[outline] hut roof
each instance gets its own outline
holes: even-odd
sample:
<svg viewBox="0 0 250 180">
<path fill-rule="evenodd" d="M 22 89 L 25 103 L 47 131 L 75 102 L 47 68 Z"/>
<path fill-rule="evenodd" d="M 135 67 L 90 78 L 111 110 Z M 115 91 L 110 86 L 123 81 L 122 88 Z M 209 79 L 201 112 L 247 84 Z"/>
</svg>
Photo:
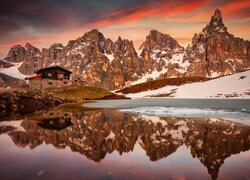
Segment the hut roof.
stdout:
<svg viewBox="0 0 250 180">
<path fill-rule="evenodd" d="M 25 80 L 35 79 L 41 77 L 43 75 L 39 74 L 37 75 L 33 75 L 25 78 Z"/>
<path fill-rule="evenodd" d="M 59 66 L 52 66 L 48 67 L 42 68 L 34 72 L 37 73 L 50 69 L 61 69 L 61 70 L 66 72 L 70 74 L 72 73 L 72 72 L 63 68 Z"/>
</svg>

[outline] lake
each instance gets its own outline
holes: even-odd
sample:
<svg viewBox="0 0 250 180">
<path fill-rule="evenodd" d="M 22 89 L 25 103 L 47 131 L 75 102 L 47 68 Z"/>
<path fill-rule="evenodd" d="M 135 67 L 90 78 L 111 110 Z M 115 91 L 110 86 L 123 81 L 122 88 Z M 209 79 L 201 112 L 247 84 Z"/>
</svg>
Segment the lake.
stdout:
<svg viewBox="0 0 250 180">
<path fill-rule="evenodd" d="M 66 106 L 54 108 L 46 112 L 39 112 L 19 118 L 6 118 L 0 122 L 0 161 L 2 165 L 0 169 L 1 179 L 90 179 L 223 179 L 250 179 L 250 100 L 196 99 L 138 99 L 136 100 L 116 100 L 87 102 L 84 107 Z"/>
</svg>

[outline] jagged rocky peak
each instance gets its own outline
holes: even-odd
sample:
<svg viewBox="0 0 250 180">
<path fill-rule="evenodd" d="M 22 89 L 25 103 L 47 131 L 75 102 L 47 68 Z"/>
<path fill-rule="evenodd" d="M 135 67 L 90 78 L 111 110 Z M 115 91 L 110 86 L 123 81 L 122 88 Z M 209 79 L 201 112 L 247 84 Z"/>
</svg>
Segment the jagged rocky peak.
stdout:
<svg viewBox="0 0 250 180">
<path fill-rule="evenodd" d="M 26 53 L 26 49 L 22 46 L 20 45 L 16 45 L 12 47 L 11 48 L 8 53 L 6 57 L 3 59 L 6 61 L 13 62 L 15 63 L 24 61 Z"/>
<path fill-rule="evenodd" d="M 34 72 L 34 70 L 37 66 L 41 57 L 41 53 L 40 50 L 29 43 L 26 43 L 25 46 L 25 52 L 23 58 L 22 65 L 17 69 L 23 74 L 33 74 Z"/>
<path fill-rule="evenodd" d="M 93 29 L 89 31 L 84 34 L 83 37 L 83 38 L 87 37 L 85 38 L 91 38 L 95 40 L 96 39 L 101 39 L 101 38 L 105 39 L 102 33 L 98 31 L 100 30 L 97 29 Z"/>
<path fill-rule="evenodd" d="M 52 58 L 50 59 L 55 60 L 59 58 L 60 56 L 61 51 L 65 48 L 64 47 L 62 43 L 55 43 L 51 45 L 48 49 L 44 48 L 43 47 L 41 55 L 43 59 L 45 59 Z"/>
<path fill-rule="evenodd" d="M 62 50 L 64 47 L 62 43 L 54 43 L 50 46 L 50 50 L 51 48 L 55 49 Z"/>
<path fill-rule="evenodd" d="M 29 43 L 26 43 L 24 47 L 20 45 L 16 45 L 12 47 L 11 48 L 8 53 L 6 57 L 5 58 L 6 61 L 17 63 L 18 62 L 22 62 L 26 60 L 28 58 L 35 57 L 39 57 L 40 55 L 40 50 L 37 48 L 33 46 Z"/>
<path fill-rule="evenodd" d="M 227 75 L 239 72 L 250 69 L 250 43 L 240 38 L 237 38 L 233 35 L 228 32 L 223 22 L 223 19 L 220 10 L 217 9 L 206 27 L 199 34 L 195 34 L 192 40 L 192 44 L 186 48 L 184 57 L 184 61 L 189 61 L 191 64 L 185 76 L 198 76 L 215 77 Z"/>
<path fill-rule="evenodd" d="M 105 53 L 109 55 L 112 54 L 113 54 L 112 48 L 114 43 L 110 38 L 106 38 L 105 45 L 104 44 Z"/>
<path fill-rule="evenodd" d="M 120 55 L 129 54 L 133 54 L 135 53 L 135 49 L 132 41 L 130 41 L 127 39 L 123 39 L 119 36 L 117 40 L 114 42 L 114 46 L 113 50 L 115 54 L 119 56 Z"/>
<path fill-rule="evenodd" d="M 180 53 L 181 55 L 185 49 L 173 38 L 170 35 L 159 32 L 156 30 L 151 30 L 149 34 L 146 38 L 145 42 L 141 45 L 140 50 L 141 48 L 141 54 L 140 56 L 143 60 L 143 65 L 145 72 L 150 72 L 157 71 L 159 72 L 167 68 L 169 64 L 170 64 L 172 59 L 174 59 L 175 55 L 179 54 L 180 56 L 179 58 L 178 56 L 178 63 L 182 61 L 181 57 Z M 172 76 L 172 72 L 168 74 Z M 172 61 L 173 64 L 177 61 Z"/>
<path fill-rule="evenodd" d="M 217 39 L 216 38 L 221 35 L 226 36 L 229 40 L 229 38 L 233 38 L 233 35 L 229 34 L 227 30 L 227 26 L 226 28 L 225 25 L 224 26 L 222 15 L 220 10 L 218 9 L 216 9 L 214 15 L 212 16 L 210 21 L 205 27 L 200 34 L 195 33 L 193 38 L 192 39 L 192 45 L 196 45 L 200 43 L 203 43 L 208 40 L 206 39 L 213 35 L 217 37 L 213 37 L 213 38 Z"/>
<path fill-rule="evenodd" d="M 93 29 L 90 31 L 85 33 L 82 37 L 83 41 L 85 41 L 88 46 L 90 42 L 91 45 L 94 45 L 97 50 L 103 53 L 104 53 L 105 38 L 103 34 L 97 29 Z"/>
<path fill-rule="evenodd" d="M 29 56 L 41 57 L 40 56 L 41 53 L 39 49 L 33 46 L 29 43 L 26 43 L 25 45 L 26 53 L 26 57 Z"/>
<path fill-rule="evenodd" d="M 210 22 L 209 23 L 203 30 L 203 32 L 207 32 L 206 31 L 210 33 L 210 32 L 214 31 L 221 32 L 227 32 L 227 28 L 225 26 L 223 22 L 221 11 L 218 9 L 216 9 L 214 14 L 211 18 Z"/>
<path fill-rule="evenodd" d="M 160 32 L 156 30 L 151 30 L 148 36 L 146 37 L 146 41 L 141 45 L 140 49 L 146 48 L 149 49 L 151 48 L 156 49 L 160 49 L 164 48 L 165 49 L 172 50 L 178 48 L 184 49 L 183 48 L 183 47 L 179 45 L 177 41 L 168 34 L 165 34 Z"/>
<path fill-rule="evenodd" d="M 99 45 L 100 44 L 104 43 L 104 47 L 103 51 L 97 51 L 96 44 L 94 48 L 93 54 L 90 58 L 90 61 L 95 63 L 90 63 L 90 66 L 87 67 L 83 75 L 84 81 L 89 85 L 101 86 L 102 87 L 113 90 L 116 89 L 121 88 L 125 85 L 125 81 L 128 81 L 135 78 L 135 72 L 140 75 L 141 71 L 140 66 L 141 66 L 140 61 L 135 51 L 134 45 L 133 45 L 132 41 L 119 37 L 114 43 L 111 39 L 107 39 L 100 41 Z"/>
</svg>

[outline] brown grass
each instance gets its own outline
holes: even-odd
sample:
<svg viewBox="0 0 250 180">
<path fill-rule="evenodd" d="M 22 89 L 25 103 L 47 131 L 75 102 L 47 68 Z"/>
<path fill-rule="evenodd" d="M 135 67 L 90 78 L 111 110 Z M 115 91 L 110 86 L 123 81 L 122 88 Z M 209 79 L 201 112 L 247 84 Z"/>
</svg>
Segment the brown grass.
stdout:
<svg viewBox="0 0 250 180">
<path fill-rule="evenodd" d="M 156 80 L 143 83 L 142 83 L 128 87 L 125 88 L 120 90 L 116 91 L 116 93 L 121 93 L 126 94 L 133 93 L 137 93 L 145 91 L 158 89 L 168 85 L 173 86 L 175 85 L 178 86 L 189 83 L 200 82 L 206 81 L 211 79 L 210 78 L 200 77 L 186 77 L 184 78 L 172 78 Z"/>
<path fill-rule="evenodd" d="M 107 90 L 97 87 L 84 86 L 81 86 L 77 87 L 71 87 L 62 89 L 54 90 L 50 90 L 51 94 L 62 99 L 71 100 L 79 100 L 90 99 L 94 99 L 103 98 L 103 97 L 112 95 L 114 93 L 112 93 Z"/>
</svg>

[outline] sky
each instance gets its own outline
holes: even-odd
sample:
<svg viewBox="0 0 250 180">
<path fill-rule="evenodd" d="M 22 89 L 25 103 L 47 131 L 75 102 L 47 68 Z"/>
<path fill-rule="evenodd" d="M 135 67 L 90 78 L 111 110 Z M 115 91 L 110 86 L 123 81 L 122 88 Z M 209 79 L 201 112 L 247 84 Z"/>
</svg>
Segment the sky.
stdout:
<svg viewBox="0 0 250 180">
<path fill-rule="evenodd" d="M 104 34 L 105 38 L 110 38 L 115 41 L 120 36 L 126 39 L 133 40 L 136 50 L 143 42 L 151 29 L 155 29 L 164 33 L 169 34 L 179 42 L 183 46 L 190 44 L 194 33 L 199 33 L 209 21 L 214 12 L 218 7 L 222 13 L 224 24 L 228 27 L 228 31 L 238 37 L 242 37 L 246 40 L 250 40 L 250 0 L 146 0 L 27 0 L 23 1 L 19 0 L 1 0 L 0 13 L 0 58 L 4 58 L 7 54 L 11 46 L 19 44 L 24 46 L 26 41 L 39 48 L 47 48 L 52 44 L 58 42 L 63 43 L 65 46 L 69 40 L 76 39 L 92 29 L 97 29 Z"/>
</svg>

